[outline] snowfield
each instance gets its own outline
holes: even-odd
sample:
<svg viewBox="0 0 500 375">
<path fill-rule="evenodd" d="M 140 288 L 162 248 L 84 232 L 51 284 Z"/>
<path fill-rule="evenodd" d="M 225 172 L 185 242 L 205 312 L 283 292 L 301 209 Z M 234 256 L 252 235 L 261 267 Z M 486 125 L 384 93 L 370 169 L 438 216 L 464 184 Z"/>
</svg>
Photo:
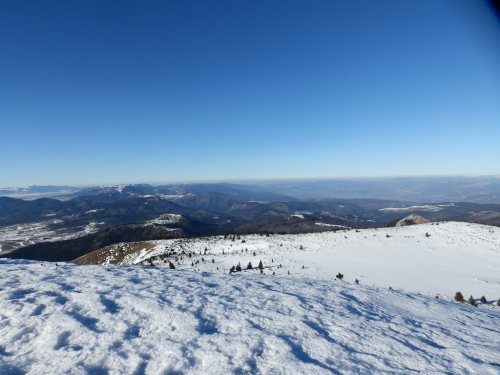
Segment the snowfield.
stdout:
<svg viewBox="0 0 500 375">
<path fill-rule="evenodd" d="M 84 226 L 65 228 L 53 228 L 53 225 L 64 222 L 60 219 L 52 219 L 47 221 L 19 224 L 0 227 L 0 250 L 3 245 L 11 250 L 37 243 L 60 241 L 72 239 L 97 232 L 103 228 L 104 222 L 91 222 Z"/>
<path fill-rule="evenodd" d="M 8 260 L 0 260 L 0 374 L 348 374 L 496 374 L 500 368 L 500 307 L 476 308 L 472 306 L 410 293 L 336 281 L 289 278 L 255 274 L 239 274 L 227 275 L 152 267 L 126 266 L 89 266 Z"/>
<path fill-rule="evenodd" d="M 96 258 L 105 265 L 83 265 L 0 259 L 0 374 L 361 374 L 500 374 L 500 306 L 495 305 L 500 296 L 500 228 L 476 224 L 448 222 L 390 228 L 353 230 L 296 235 L 254 235 L 166 240 L 114 245 Z M 456 291 L 461 291 L 467 300 L 472 293 L 479 307 L 452 301 Z M 229 274 L 229 268 L 240 263 L 243 271 Z M 181 218 L 167 215 L 158 220 L 176 220 Z M 340 272 L 346 276 L 342 281 L 334 277 Z M 263 274 L 255 267 L 263 261 Z M 487 296 L 487 303 L 478 302 L 482 295 Z M 111 265 L 120 256 L 122 265 Z M 172 260 L 177 269 L 168 269 Z M 246 270 L 249 261 L 255 268 Z M 156 267 L 138 265 L 153 263 Z"/>
<path fill-rule="evenodd" d="M 384 212 L 406 212 L 423 211 L 436 212 L 442 210 L 447 207 L 451 207 L 455 205 L 452 203 L 448 203 L 450 204 L 430 205 L 416 205 L 407 207 L 397 208 L 399 207 L 394 207 L 379 209 L 379 211 Z"/>
<path fill-rule="evenodd" d="M 272 235 L 268 237 L 257 235 L 246 235 L 234 240 L 217 236 L 196 239 L 177 239 L 149 241 L 142 251 L 125 255 L 121 264 L 132 265 L 142 264 L 168 267 L 168 262 L 173 261 L 177 269 L 228 274 L 231 267 L 240 263 L 244 274 L 258 273 L 258 270 L 246 271 L 249 261 L 255 269 L 262 260 L 265 274 L 281 277 L 333 280 L 338 272 L 345 275 L 345 280 L 351 283 L 358 279 L 361 284 L 424 294 L 429 296 L 452 299 L 458 290 L 467 298 L 472 295 L 477 301 L 483 294 L 487 299 L 497 301 L 500 297 L 500 228 L 478 224 L 454 222 L 441 222 L 400 227 L 352 230 L 294 235 Z M 102 263 L 113 263 L 122 245 L 117 245 L 110 255 L 102 258 Z M 162 260 L 161 255 L 169 252 L 176 252 L 173 256 Z M 181 252 L 193 254 L 190 258 Z"/>
</svg>

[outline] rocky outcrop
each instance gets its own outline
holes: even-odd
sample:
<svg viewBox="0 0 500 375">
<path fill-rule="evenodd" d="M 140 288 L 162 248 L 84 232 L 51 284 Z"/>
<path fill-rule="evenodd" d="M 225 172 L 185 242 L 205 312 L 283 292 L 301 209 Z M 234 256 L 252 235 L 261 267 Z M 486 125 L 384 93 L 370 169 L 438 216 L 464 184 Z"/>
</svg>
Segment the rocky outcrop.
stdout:
<svg viewBox="0 0 500 375">
<path fill-rule="evenodd" d="M 402 226 L 419 224 L 430 223 L 430 221 L 418 215 L 412 214 L 398 221 L 396 224 L 397 227 Z"/>
</svg>

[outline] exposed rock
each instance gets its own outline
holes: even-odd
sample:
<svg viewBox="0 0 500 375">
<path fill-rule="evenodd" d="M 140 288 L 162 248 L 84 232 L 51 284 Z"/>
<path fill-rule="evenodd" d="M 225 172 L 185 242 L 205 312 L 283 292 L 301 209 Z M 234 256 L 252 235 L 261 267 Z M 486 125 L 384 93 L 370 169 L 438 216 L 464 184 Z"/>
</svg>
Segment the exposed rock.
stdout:
<svg viewBox="0 0 500 375">
<path fill-rule="evenodd" d="M 398 221 L 396 224 L 397 227 L 402 226 L 419 224 L 430 223 L 430 221 L 418 215 L 412 214 Z"/>
</svg>

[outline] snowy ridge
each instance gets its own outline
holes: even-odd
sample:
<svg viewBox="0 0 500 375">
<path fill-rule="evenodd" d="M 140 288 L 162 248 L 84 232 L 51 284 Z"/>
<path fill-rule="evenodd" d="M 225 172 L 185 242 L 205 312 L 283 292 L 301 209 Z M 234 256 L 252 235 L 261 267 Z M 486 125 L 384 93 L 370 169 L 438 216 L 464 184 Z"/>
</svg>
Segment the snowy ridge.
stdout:
<svg viewBox="0 0 500 375">
<path fill-rule="evenodd" d="M 343 230 L 332 232 L 292 235 L 272 235 L 268 237 L 259 235 L 242 235 L 238 238 L 218 236 L 189 239 L 174 239 L 145 242 L 142 250 L 131 253 L 126 251 L 121 264 L 152 264 L 166 268 L 172 260 L 178 269 L 227 274 L 230 268 L 240 263 L 244 269 L 250 261 L 255 268 L 260 260 L 264 263 L 266 274 L 285 277 L 332 280 L 340 271 L 350 283 L 357 279 L 363 284 L 395 289 L 451 299 L 458 290 L 468 298 L 471 294 L 478 300 L 483 294 L 490 300 L 500 299 L 500 228 L 472 223 L 446 222 L 377 229 Z M 103 258 L 102 263 L 114 263 L 115 255 L 109 259 Z M 258 270 L 249 271 L 243 270 L 244 274 L 258 273 Z M 140 248 L 140 242 L 133 245 Z"/>
<path fill-rule="evenodd" d="M 212 273 L 198 273 L 153 267 L 119 266 L 106 267 L 0 260 L 0 374 L 57 374 L 131 374 L 135 373 L 158 374 L 370 374 L 379 373 L 402 374 L 494 374 L 500 369 L 499 308 L 479 308 L 413 294 L 336 281 L 283 278 L 260 275 L 220 275 Z"/>
</svg>

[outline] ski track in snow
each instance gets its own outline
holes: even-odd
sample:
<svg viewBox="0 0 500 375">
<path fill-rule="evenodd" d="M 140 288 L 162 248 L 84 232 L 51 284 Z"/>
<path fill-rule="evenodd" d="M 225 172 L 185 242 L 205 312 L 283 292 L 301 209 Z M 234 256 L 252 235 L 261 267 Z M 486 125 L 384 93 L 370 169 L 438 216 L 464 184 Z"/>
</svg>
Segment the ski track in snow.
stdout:
<svg viewBox="0 0 500 375">
<path fill-rule="evenodd" d="M 335 281 L 270 277 L 262 275 L 222 275 L 152 267 L 124 266 L 86 266 L 0 259 L 0 374 L 327 374 L 472 374 L 495 374 L 500 368 L 500 309 L 474 307 L 414 294 Z"/>
</svg>

